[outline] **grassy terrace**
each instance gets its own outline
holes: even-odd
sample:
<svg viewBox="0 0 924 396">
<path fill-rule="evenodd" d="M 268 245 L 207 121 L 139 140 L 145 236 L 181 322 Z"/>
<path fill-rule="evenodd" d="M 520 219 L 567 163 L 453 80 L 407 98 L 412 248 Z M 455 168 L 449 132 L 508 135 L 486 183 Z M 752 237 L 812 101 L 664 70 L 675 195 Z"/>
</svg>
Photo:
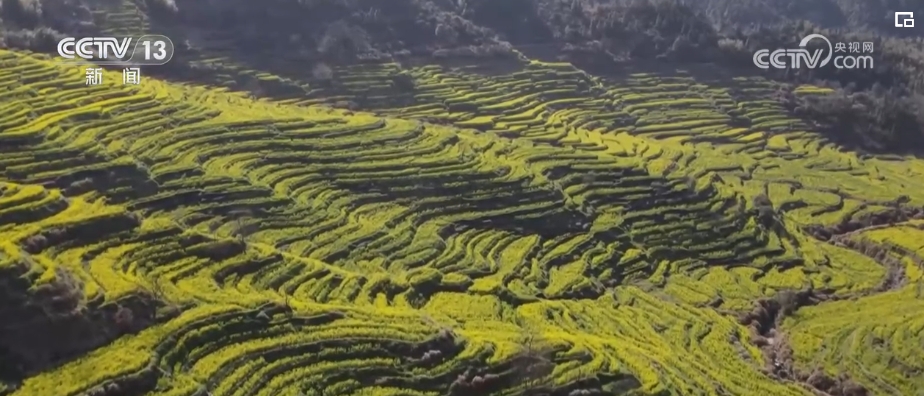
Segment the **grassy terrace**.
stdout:
<svg viewBox="0 0 924 396">
<path fill-rule="evenodd" d="M 806 385 L 771 378 L 764 369 L 764 355 L 732 313 L 749 310 L 755 300 L 809 287 L 852 298 L 801 309 L 783 324 L 799 368 L 844 373 L 877 394 L 913 394 L 923 388 L 921 342 L 922 268 L 909 252 L 924 256 L 917 222 L 855 232 L 854 237 L 889 245 L 906 266 L 901 285 L 880 293 L 888 268 L 862 253 L 808 236 L 803 228 L 887 211 L 901 195 L 913 206 L 924 206 L 924 161 L 863 158 L 828 143 L 768 98 L 779 87 L 757 77 L 715 81 L 686 74 L 595 77 L 567 65 L 530 62 L 514 73 L 492 76 L 431 66 L 402 69 L 415 84 L 414 92 L 398 92 L 391 79 L 397 64 L 335 69 L 336 82 L 301 99 L 272 102 L 220 90 L 146 80 L 141 87 L 123 88 L 115 71 L 105 73 L 106 86 L 85 87 L 82 69 L 59 66 L 39 56 L 0 51 L 0 268 L 18 268 L 36 289 L 67 274 L 79 280 L 84 301 L 106 304 L 145 292 L 182 309 L 182 313 L 0 391 L 18 396 L 98 394 L 169 395 L 517 395 L 544 390 L 553 395 L 575 395 L 583 389 L 641 394 L 811 395 Z M 763 224 L 753 202 L 763 194 L 780 216 L 774 227 Z M 354 112 L 313 105 L 352 99 L 369 112 Z M 386 95 L 404 95 L 402 108 L 387 107 Z M 801 86 L 798 93 L 823 94 L 820 90 Z M 383 97 L 362 94 L 370 86 Z"/>
</svg>

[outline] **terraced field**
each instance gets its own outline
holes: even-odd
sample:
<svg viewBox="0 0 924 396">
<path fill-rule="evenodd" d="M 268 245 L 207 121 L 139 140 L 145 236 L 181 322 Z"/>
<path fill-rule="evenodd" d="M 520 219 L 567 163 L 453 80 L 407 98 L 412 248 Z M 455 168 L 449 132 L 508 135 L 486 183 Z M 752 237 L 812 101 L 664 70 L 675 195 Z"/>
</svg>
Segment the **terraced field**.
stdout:
<svg viewBox="0 0 924 396">
<path fill-rule="evenodd" d="M 921 309 L 923 293 L 920 208 L 924 203 L 924 160 L 862 157 L 840 149 L 785 112 L 772 97 L 777 90 L 794 89 L 800 95 L 824 95 L 822 88 L 782 86 L 759 78 L 709 77 L 691 73 L 592 76 L 570 65 L 524 60 L 518 71 L 490 75 L 466 67 L 369 65 L 335 69 L 332 84 L 306 79 L 310 94 L 279 101 L 255 100 L 243 94 L 147 79 L 140 87 L 118 85 L 118 71 L 106 71 L 104 86 L 86 87 L 81 68 L 61 66 L 39 55 L 0 51 L 0 279 L 28 279 L 27 297 L 37 299 L 64 284 L 79 291 L 77 312 L 120 308 L 121 318 L 142 316 L 124 303 L 140 296 L 159 302 L 148 323 L 75 358 L 0 389 L 9 395 L 582 395 L 586 394 L 809 395 L 814 391 L 792 371 L 821 370 L 831 377 L 845 375 L 875 394 L 914 395 L 924 389 Z M 759 301 L 806 289 L 825 297 L 817 305 L 800 308 L 773 329 L 741 319 Z M 352 101 L 362 112 L 323 106 Z M 888 248 L 876 255 L 859 247 L 859 242 Z M 9 303 L 0 313 L 17 312 Z"/>
</svg>

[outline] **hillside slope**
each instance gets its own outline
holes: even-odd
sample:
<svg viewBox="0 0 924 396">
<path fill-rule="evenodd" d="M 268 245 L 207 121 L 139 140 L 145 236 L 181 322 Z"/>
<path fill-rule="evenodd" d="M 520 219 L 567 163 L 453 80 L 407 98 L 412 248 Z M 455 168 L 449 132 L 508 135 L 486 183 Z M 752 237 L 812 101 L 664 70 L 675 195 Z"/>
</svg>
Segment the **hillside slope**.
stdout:
<svg viewBox="0 0 924 396">
<path fill-rule="evenodd" d="M 368 1 L 278 1 L 279 8 L 227 2 L 221 4 L 114 2 L 95 4 L 85 29 L 113 33 L 164 32 L 185 45 L 171 66 L 146 69 L 142 86 L 122 86 L 117 70 L 105 70 L 103 85 L 86 86 L 83 67 L 63 65 L 48 55 L 0 49 L 0 378 L 0 396 L 236 395 L 913 395 L 924 387 L 921 350 L 924 298 L 924 161 L 919 157 L 862 153 L 843 144 L 811 109 L 793 110 L 807 103 L 860 103 L 836 88 L 774 80 L 730 67 L 690 62 L 684 45 L 661 47 L 663 30 L 636 39 L 624 60 L 580 35 L 565 41 L 548 21 L 551 1 L 542 1 L 520 28 L 524 33 L 548 25 L 548 42 L 525 42 L 478 9 L 503 3 L 406 1 L 378 15 Z M 683 37 L 719 38 L 712 24 L 691 22 Z M 303 50 L 287 52 L 269 45 L 271 36 L 291 37 Z M 330 7 L 323 14 L 303 14 L 331 24 L 299 23 L 300 7 Z M 652 17 L 644 6 L 611 18 Z M 233 11 L 207 21 L 203 16 L 226 6 Z M 677 18 L 696 14 L 681 6 Z"/>
<path fill-rule="evenodd" d="M 84 281 L 86 298 L 150 294 L 184 309 L 181 315 L 58 367 L 27 376 L 14 395 L 75 394 L 191 394 L 202 388 L 214 394 L 410 394 L 524 394 L 587 391 L 695 394 L 718 388 L 732 394 L 808 394 L 807 388 L 784 378 L 840 388 L 832 394 L 852 394 L 857 386 L 876 394 L 908 394 L 921 385 L 913 378 L 915 321 L 901 312 L 920 308 L 920 264 L 912 253 L 895 260 L 849 248 L 849 240 L 883 242 L 914 252 L 915 218 L 922 203 L 921 160 L 889 161 L 842 153 L 763 97 L 780 88 L 760 78 L 710 79 L 688 75 L 628 75 L 619 80 L 594 78 L 564 64 L 526 63 L 520 72 L 489 77 L 430 66 L 406 70 L 418 88 L 417 102 L 402 108 L 379 107 L 380 116 L 280 103 L 255 102 L 232 94 L 153 81 L 132 90 L 115 84 L 86 89 L 80 71 L 27 55 L 5 52 L 4 65 L 3 176 L 21 186 L 42 185 L 65 194 L 69 210 L 6 188 L 2 214 L 43 213 L 81 225 L 89 215 L 129 210 L 141 216 L 138 225 L 85 240 L 58 239 L 38 250 L 25 250 L 25 240 L 55 223 L 40 216 L 5 223 L 4 256 L 36 266 L 31 271 L 69 274 Z M 775 330 L 775 301 L 784 301 L 788 315 L 805 301 L 849 298 L 871 301 L 837 334 L 822 329 L 840 313 L 827 311 L 828 302 L 798 312 Z M 334 70 L 352 85 L 338 87 L 340 97 L 350 88 L 388 84 L 388 65 Z M 878 346 L 819 341 L 848 332 Z M 876 235 L 847 231 L 884 221 L 900 223 L 901 229 L 875 228 Z M 848 382 L 824 382 L 808 376 L 816 365 L 831 378 L 846 374 Z M 811 294 L 803 301 L 778 297 L 798 290 Z M 464 129 L 408 121 L 422 117 Z M 797 95 L 819 95 L 825 91 L 803 86 Z M 749 316 L 753 301 L 770 298 Z M 436 103 L 457 103 L 448 113 Z"/>
</svg>

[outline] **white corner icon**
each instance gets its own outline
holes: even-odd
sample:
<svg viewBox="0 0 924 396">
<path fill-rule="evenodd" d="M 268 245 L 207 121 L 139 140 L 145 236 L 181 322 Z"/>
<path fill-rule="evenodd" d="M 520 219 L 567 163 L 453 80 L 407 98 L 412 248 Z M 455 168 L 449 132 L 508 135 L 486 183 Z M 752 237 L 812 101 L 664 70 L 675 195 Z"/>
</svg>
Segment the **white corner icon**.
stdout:
<svg viewBox="0 0 924 396">
<path fill-rule="evenodd" d="M 914 27 L 913 12 L 895 12 L 895 27 Z"/>
</svg>

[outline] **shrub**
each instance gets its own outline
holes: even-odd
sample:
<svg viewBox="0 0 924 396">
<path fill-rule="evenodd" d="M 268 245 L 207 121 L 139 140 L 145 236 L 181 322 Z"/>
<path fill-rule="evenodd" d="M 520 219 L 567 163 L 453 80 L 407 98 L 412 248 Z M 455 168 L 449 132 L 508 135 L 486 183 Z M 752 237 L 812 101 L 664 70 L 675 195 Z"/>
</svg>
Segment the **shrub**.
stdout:
<svg viewBox="0 0 924 396">
<path fill-rule="evenodd" d="M 333 70 L 329 66 L 324 63 L 318 63 L 313 67 L 312 72 L 312 77 L 318 80 L 327 81 L 331 80 L 333 77 Z"/>
<path fill-rule="evenodd" d="M 8 47 L 32 50 L 38 52 L 51 52 L 56 51 L 58 41 L 65 36 L 54 29 L 43 27 L 38 29 L 30 30 L 26 29 L 3 32 L 3 45 Z"/>
<path fill-rule="evenodd" d="M 134 315 L 132 310 L 124 306 L 120 306 L 114 315 L 113 319 L 117 327 L 122 331 L 126 332 L 131 330 L 134 325 Z"/>
<path fill-rule="evenodd" d="M 13 18 L 21 22 L 28 21 L 31 23 L 36 23 L 42 18 L 42 4 L 40 0 L 6 0 L 3 9 L 9 12 L 14 16 L 22 19 Z"/>
<path fill-rule="evenodd" d="M 155 13 L 160 14 L 166 13 L 169 14 L 175 14 L 179 12 L 178 8 L 174 0 L 146 0 L 145 2 L 148 7 L 148 9 Z"/>
<path fill-rule="evenodd" d="M 361 28 L 351 25 L 344 21 L 340 20 L 327 26 L 325 32 L 317 46 L 317 52 L 340 59 L 350 59 L 355 58 L 358 54 L 368 52 L 371 48 L 367 33 Z"/>
<path fill-rule="evenodd" d="M 48 242 L 46 237 L 40 234 L 36 234 L 38 235 L 33 235 L 27 238 L 22 242 L 22 246 L 25 251 L 31 254 L 35 254 L 42 251 L 47 246 Z"/>
<path fill-rule="evenodd" d="M 789 96 L 783 99 L 784 103 L 798 115 L 814 123 L 816 127 L 828 131 L 831 138 L 844 145 L 857 146 L 867 151 L 876 152 L 913 150 L 924 146 L 924 96 L 916 93 L 903 93 L 901 89 L 885 89 L 876 84 L 873 89 L 850 93 L 850 89 L 838 89 L 832 94 L 799 98 Z"/>
</svg>

